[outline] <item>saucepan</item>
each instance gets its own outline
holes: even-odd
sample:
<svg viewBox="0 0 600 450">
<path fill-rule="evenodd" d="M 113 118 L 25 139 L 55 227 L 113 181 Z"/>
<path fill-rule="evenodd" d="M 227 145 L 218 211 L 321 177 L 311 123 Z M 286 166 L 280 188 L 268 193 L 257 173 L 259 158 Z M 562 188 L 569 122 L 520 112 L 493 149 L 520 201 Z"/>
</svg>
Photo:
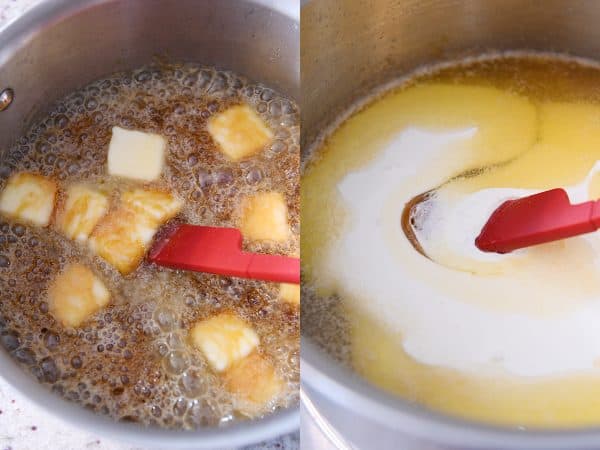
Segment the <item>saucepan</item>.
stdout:
<svg viewBox="0 0 600 450">
<path fill-rule="evenodd" d="M 600 60 L 600 3 L 592 0 L 556 0 L 534 1 L 510 0 L 375 0 L 309 0 L 303 2 L 301 11 L 302 137 L 303 159 L 307 158 L 316 139 L 351 105 L 379 86 L 410 73 L 421 66 L 496 51 L 526 50 L 558 52 L 596 60 Z M 600 448 L 600 427 L 569 431 L 551 430 L 537 431 L 513 428 L 494 427 L 449 417 L 412 404 L 376 388 L 330 358 L 308 337 L 304 335 L 302 343 L 302 395 L 304 408 L 335 445 L 341 448 L 376 449 L 513 449 L 558 448 L 565 449 Z"/>
<path fill-rule="evenodd" d="M 293 0 L 53 0 L 34 7 L 0 34 L 0 157 L 24 132 L 31 123 L 57 100 L 93 81 L 115 72 L 137 68 L 155 61 L 194 62 L 236 72 L 252 80 L 266 84 L 297 100 L 299 96 L 299 4 Z M 174 448 L 230 448 L 252 443 L 290 432 L 298 427 L 298 408 L 291 408 L 271 415 L 262 420 L 244 422 L 221 428 L 208 428 L 190 432 L 148 428 L 129 423 L 114 422 L 91 412 L 52 393 L 16 365 L 3 348 L 0 352 L 0 375 L 26 396 L 70 424 L 87 428 L 112 439 L 122 439 L 147 447 Z"/>
</svg>

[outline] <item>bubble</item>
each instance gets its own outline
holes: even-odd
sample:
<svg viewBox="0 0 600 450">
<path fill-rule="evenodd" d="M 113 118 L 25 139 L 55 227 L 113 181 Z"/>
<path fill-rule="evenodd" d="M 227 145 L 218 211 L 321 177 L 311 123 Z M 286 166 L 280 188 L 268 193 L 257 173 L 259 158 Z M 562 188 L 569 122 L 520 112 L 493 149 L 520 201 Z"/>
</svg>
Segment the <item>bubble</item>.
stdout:
<svg viewBox="0 0 600 450">
<path fill-rule="evenodd" d="M 210 113 L 214 113 L 218 111 L 219 108 L 217 103 L 213 101 L 211 102 L 209 102 L 207 106 L 208 110 Z"/>
<path fill-rule="evenodd" d="M 151 79 L 151 75 L 149 71 L 144 70 L 136 74 L 134 77 L 137 82 L 142 83 L 149 81 Z"/>
<path fill-rule="evenodd" d="M 209 92 L 215 94 L 213 93 L 218 93 L 223 91 L 227 88 L 228 82 L 228 81 L 224 74 L 220 73 L 218 73 L 213 79 L 213 80 L 209 89 Z"/>
<path fill-rule="evenodd" d="M 214 174 L 214 179 L 216 183 L 217 184 L 222 185 L 226 185 L 232 183 L 234 177 L 232 172 L 228 170 L 224 170 L 218 172 Z"/>
<path fill-rule="evenodd" d="M 98 103 L 96 99 L 94 98 L 88 98 L 85 102 L 85 106 L 87 110 L 91 111 L 96 109 L 98 107 Z"/>
<path fill-rule="evenodd" d="M 200 371 L 193 368 L 181 374 L 179 384 L 183 394 L 190 398 L 194 398 L 199 396 L 205 393 L 206 389 L 206 384 Z"/>
<path fill-rule="evenodd" d="M 194 73 L 187 75 L 183 80 L 183 85 L 188 87 L 192 87 L 196 82 L 198 78 L 198 73 Z"/>
<path fill-rule="evenodd" d="M 287 145 L 283 142 L 279 140 L 275 140 L 271 145 L 271 150 L 274 152 L 282 152 L 286 150 L 287 149 Z"/>
<path fill-rule="evenodd" d="M 31 365 L 35 363 L 35 356 L 33 352 L 28 348 L 18 348 L 13 354 L 16 360 L 26 365 Z"/>
<path fill-rule="evenodd" d="M 212 176 L 208 173 L 202 170 L 197 173 L 196 177 L 198 186 L 202 188 L 206 188 L 210 186 L 212 183 Z"/>
<path fill-rule="evenodd" d="M 184 352 L 180 351 L 170 351 L 166 356 L 164 360 L 164 364 L 165 370 L 172 374 L 176 375 L 182 373 L 187 367 L 189 363 L 188 357 Z"/>
<path fill-rule="evenodd" d="M 40 366 L 41 365 L 42 372 L 44 381 L 51 383 L 55 383 L 59 376 L 59 371 L 53 359 L 49 357 L 42 359 Z"/>
<path fill-rule="evenodd" d="M 262 180 L 263 175 L 260 169 L 252 169 L 246 176 L 246 181 L 250 184 L 255 184 Z"/>
<path fill-rule="evenodd" d="M 75 163 L 71 163 L 67 169 L 70 175 L 75 175 L 78 171 L 79 173 L 79 164 Z"/>
<path fill-rule="evenodd" d="M 44 339 L 44 345 L 45 343 L 47 349 L 50 350 L 54 350 L 60 343 L 60 337 L 58 334 L 51 332 L 53 331 L 48 331 L 45 336 Z"/>
<path fill-rule="evenodd" d="M 195 306 L 197 303 L 196 298 L 192 295 L 186 295 L 184 301 L 186 306 L 190 306 L 188 307 Z"/>
<path fill-rule="evenodd" d="M 73 356 L 71 360 L 71 366 L 75 369 L 80 369 L 82 366 L 82 359 L 78 356 Z"/>
<path fill-rule="evenodd" d="M 177 318 L 175 314 L 172 310 L 168 309 L 158 309 L 155 313 L 155 319 L 162 331 L 169 331 L 176 327 Z"/>
<path fill-rule="evenodd" d="M 93 122 L 97 123 L 101 123 L 103 121 L 104 117 L 104 116 L 101 111 L 97 111 L 92 114 L 92 118 Z"/>
<path fill-rule="evenodd" d="M 10 267 L 11 263 L 9 259 L 5 256 L 0 254 L 0 268 L 6 268 Z"/>
<path fill-rule="evenodd" d="M 57 127 L 63 129 L 61 128 L 65 128 L 69 123 L 69 120 L 67 116 L 63 114 L 58 114 L 60 115 L 57 115 L 54 122 Z"/>
<path fill-rule="evenodd" d="M 296 109 L 292 103 L 286 100 L 283 102 L 282 109 L 283 113 L 286 114 L 292 114 L 296 113 Z"/>
<path fill-rule="evenodd" d="M 19 347 L 20 343 L 19 339 L 17 334 L 10 332 L 9 333 L 3 334 L 0 337 L 0 342 L 4 347 L 7 351 L 12 351 Z"/>
<path fill-rule="evenodd" d="M 144 384 L 140 382 L 138 382 L 134 387 L 134 392 L 138 395 L 146 397 L 149 397 L 152 393 L 149 387 Z"/>
<path fill-rule="evenodd" d="M 213 416 L 213 411 L 209 404 L 204 400 L 193 400 L 187 414 L 187 418 L 192 425 L 197 427 L 200 426 L 207 426 L 211 424 L 210 416 Z"/>
<path fill-rule="evenodd" d="M 160 417 L 162 413 L 162 412 L 161 408 L 157 405 L 153 405 L 151 408 L 151 414 L 155 417 Z"/>
<path fill-rule="evenodd" d="M 188 165 L 193 167 L 194 166 L 198 163 L 198 156 L 195 154 L 190 154 L 187 159 L 187 161 Z"/>
<path fill-rule="evenodd" d="M 173 411 L 176 416 L 183 416 L 187 410 L 188 405 L 188 401 L 184 398 L 178 398 L 175 402 L 173 406 Z"/>
<path fill-rule="evenodd" d="M 172 348 L 184 348 L 185 344 L 180 334 L 178 333 L 170 333 L 167 337 L 167 344 Z"/>
<path fill-rule="evenodd" d="M 209 85 L 213 75 L 213 72 L 209 70 L 201 70 L 199 74 L 198 83 L 198 87 L 203 88 L 204 88 Z"/>
<path fill-rule="evenodd" d="M 261 100 L 268 102 L 273 99 L 274 95 L 274 93 L 273 91 L 269 89 L 265 89 L 260 96 Z"/>
</svg>

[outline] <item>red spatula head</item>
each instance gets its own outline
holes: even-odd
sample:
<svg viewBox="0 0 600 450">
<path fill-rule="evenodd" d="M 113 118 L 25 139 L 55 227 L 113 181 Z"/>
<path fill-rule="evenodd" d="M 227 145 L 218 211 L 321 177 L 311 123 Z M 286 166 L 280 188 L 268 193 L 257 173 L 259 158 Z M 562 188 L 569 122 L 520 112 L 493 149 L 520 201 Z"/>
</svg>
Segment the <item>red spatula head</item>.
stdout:
<svg viewBox="0 0 600 450">
<path fill-rule="evenodd" d="M 597 230 L 600 225 L 600 209 L 597 201 L 571 205 L 566 191 L 562 189 L 554 189 L 526 197 L 505 202 L 494 211 L 483 228 L 475 243 L 480 250 L 490 252 L 507 253 L 517 249 L 563 239 L 591 232 Z"/>
<path fill-rule="evenodd" d="M 165 236 L 154 244 L 148 256 L 149 260 L 159 265 L 172 268 L 247 278 L 278 282 L 294 283 L 298 284 L 300 280 L 300 259 L 277 255 L 251 253 L 242 251 L 242 236 L 240 230 L 232 228 L 185 225 L 178 225 Z"/>
</svg>

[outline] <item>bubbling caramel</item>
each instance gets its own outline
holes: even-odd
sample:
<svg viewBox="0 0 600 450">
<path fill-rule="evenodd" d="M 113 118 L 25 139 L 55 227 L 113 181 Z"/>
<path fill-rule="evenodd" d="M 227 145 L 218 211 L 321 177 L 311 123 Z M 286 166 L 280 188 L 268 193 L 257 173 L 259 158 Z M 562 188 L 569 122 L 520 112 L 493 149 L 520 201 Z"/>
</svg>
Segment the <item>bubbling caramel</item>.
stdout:
<svg viewBox="0 0 600 450">
<path fill-rule="evenodd" d="M 163 269 L 144 262 L 126 277 L 83 245 L 65 237 L 56 227 L 38 228 L 0 216 L 0 342 L 26 371 L 64 397 L 101 414 L 146 425 L 186 429 L 230 423 L 244 416 L 235 409 L 234 400 L 220 375 L 211 370 L 203 355 L 188 343 L 188 332 L 193 323 L 225 311 L 233 311 L 251 325 L 260 338 L 260 355 L 271 363 L 283 385 L 282 392 L 270 406 L 269 411 L 294 405 L 298 399 L 299 373 L 299 314 L 297 309 L 279 300 L 279 284 Z M 232 73 L 192 64 L 151 66 L 99 80 L 60 100 L 44 118 L 34 124 L 14 145 L 0 153 L 0 191 L 5 187 L 8 177 L 15 172 L 31 172 L 51 178 L 63 189 L 80 182 L 108 192 L 113 205 L 123 192 L 142 186 L 168 190 L 184 201 L 183 209 L 175 221 L 216 226 L 239 226 L 239 206 L 244 198 L 265 191 L 279 191 L 287 203 L 291 237 L 277 245 L 245 242 L 246 250 L 291 255 L 299 252 L 299 112 L 294 102 L 265 86 L 251 82 Z M 102 279 L 111 295 L 111 303 L 78 328 L 65 328 L 50 315 L 46 291 L 54 278 L 72 263 L 85 265 Z M 108 176 L 106 161 L 113 126 L 159 134 L 167 139 L 166 166 L 159 180 L 144 184 Z M 206 128 L 211 117 L 233 105 L 248 104 L 272 130 L 272 139 L 264 151 L 236 163 L 221 154 Z M 57 204 L 64 202 L 62 189 Z"/>
</svg>

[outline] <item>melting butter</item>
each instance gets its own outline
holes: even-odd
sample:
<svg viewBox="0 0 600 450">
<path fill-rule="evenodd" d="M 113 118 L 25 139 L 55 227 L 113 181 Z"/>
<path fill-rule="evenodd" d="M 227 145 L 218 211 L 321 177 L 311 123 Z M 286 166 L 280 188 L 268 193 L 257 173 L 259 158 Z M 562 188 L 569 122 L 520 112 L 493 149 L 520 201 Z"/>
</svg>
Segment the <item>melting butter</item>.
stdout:
<svg viewBox="0 0 600 450">
<path fill-rule="evenodd" d="M 509 255 L 483 254 L 472 243 L 489 214 L 505 199 L 559 186 L 568 187 L 572 201 L 583 201 L 600 192 L 596 163 L 600 158 L 600 106 L 595 102 L 569 101 L 516 94 L 501 83 L 499 88 L 478 83 L 466 84 L 426 80 L 380 98 L 344 122 L 325 143 L 307 169 L 302 184 L 302 248 L 304 277 L 321 295 L 339 294 L 350 326 L 352 364 L 357 371 L 381 387 L 434 408 L 475 419 L 512 424 L 572 426 L 600 422 L 600 405 L 590 393 L 600 392 L 600 289 L 598 236 L 592 235 L 528 249 Z M 429 258 L 417 252 L 403 233 L 399 222 L 405 204 L 413 197 L 433 189 L 435 193 L 417 213 L 418 238 Z M 542 76 L 541 67 L 527 76 Z"/>
</svg>

